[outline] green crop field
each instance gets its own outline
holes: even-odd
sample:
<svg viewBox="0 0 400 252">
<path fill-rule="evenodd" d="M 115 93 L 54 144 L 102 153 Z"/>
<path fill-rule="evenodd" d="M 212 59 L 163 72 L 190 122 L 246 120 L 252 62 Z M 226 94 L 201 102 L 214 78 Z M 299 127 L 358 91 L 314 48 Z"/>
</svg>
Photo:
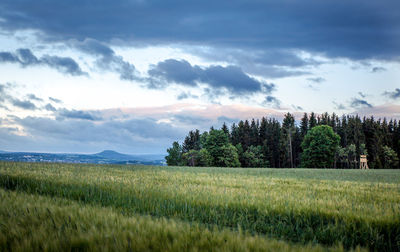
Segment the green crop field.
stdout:
<svg viewBox="0 0 400 252">
<path fill-rule="evenodd" d="M 197 251 L 222 250 L 226 251 L 327 250 L 367 249 L 379 251 L 400 250 L 400 170 L 264 169 L 206 168 L 59 164 L 0 162 L 0 250 L 55 250 L 60 249 L 158 251 Z"/>
</svg>

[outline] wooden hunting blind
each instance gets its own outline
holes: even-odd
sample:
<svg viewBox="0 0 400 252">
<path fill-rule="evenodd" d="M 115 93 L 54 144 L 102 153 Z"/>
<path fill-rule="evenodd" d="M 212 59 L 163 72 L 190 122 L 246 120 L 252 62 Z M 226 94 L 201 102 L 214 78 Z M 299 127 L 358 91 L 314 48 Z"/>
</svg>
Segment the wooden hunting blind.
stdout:
<svg viewBox="0 0 400 252">
<path fill-rule="evenodd" d="M 367 162 L 367 156 L 365 155 L 360 155 L 360 169 L 369 169 Z"/>
</svg>

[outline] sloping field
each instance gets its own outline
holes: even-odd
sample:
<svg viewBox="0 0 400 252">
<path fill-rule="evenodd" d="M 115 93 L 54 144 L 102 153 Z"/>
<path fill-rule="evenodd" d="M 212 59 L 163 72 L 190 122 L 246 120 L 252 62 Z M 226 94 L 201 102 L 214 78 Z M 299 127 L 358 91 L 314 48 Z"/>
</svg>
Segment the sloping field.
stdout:
<svg viewBox="0 0 400 252">
<path fill-rule="evenodd" d="M 139 166 L 116 166 L 28 163 L 0 163 L 1 204 L 0 209 L 0 248 L 6 249 L 21 248 L 25 244 L 34 248 L 55 248 L 57 244 L 66 249 L 70 247 L 95 249 L 99 247 L 106 249 L 171 250 L 208 250 L 212 248 L 223 250 L 304 250 L 330 248 L 336 250 L 361 247 L 382 251 L 400 250 L 400 172 L 396 170 L 367 170 L 263 169 L 182 168 Z"/>
</svg>

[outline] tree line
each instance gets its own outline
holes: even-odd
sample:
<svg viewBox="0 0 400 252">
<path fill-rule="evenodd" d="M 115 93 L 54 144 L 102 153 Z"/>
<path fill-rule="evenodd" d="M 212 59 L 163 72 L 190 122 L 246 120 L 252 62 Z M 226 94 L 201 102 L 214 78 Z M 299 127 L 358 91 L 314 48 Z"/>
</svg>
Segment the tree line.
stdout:
<svg viewBox="0 0 400 252">
<path fill-rule="evenodd" d="M 211 129 L 202 133 L 197 129 L 189 132 L 181 146 L 178 142 L 174 142 L 172 147 L 167 150 L 166 160 L 168 165 L 234 167 L 270 167 L 281 168 L 300 167 L 343 168 L 359 168 L 359 155 L 367 155 L 369 167 L 374 169 L 391 168 L 399 168 L 400 144 L 400 121 L 394 120 L 376 119 L 372 116 L 362 118 L 357 115 L 344 115 L 340 117 L 334 113 L 331 115 L 327 113 L 319 115 L 306 113 L 297 124 L 294 116 L 290 113 L 286 113 L 281 123 L 275 118 L 264 117 L 260 119 L 243 120 L 236 124 L 232 124 L 230 128 L 224 123 L 221 129 Z M 310 155 L 323 156 L 323 148 L 329 149 L 330 157 L 317 163 L 309 160 Z M 328 138 L 320 138 L 325 134 L 335 134 Z M 331 142 L 331 146 L 325 146 L 325 142 Z"/>
</svg>

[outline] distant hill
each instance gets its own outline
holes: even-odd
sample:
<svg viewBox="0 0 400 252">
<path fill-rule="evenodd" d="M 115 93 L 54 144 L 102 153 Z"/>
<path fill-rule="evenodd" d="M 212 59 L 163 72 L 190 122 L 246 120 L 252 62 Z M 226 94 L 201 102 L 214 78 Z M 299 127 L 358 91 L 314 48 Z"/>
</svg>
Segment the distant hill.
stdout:
<svg viewBox="0 0 400 252">
<path fill-rule="evenodd" d="M 123 161 L 126 160 L 133 160 L 134 158 L 133 156 L 116 152 L 116 151 L 109 150 L 105 150 L 99 153 L 98 153 L 92 155 L 97 156 L 104 158 L 110 159 Z"/>
<path fill-rule="evenodd" d="M 12 161 L 29 162 L 53 162 L 76 163 L 85 163 L 108 164 L 134 164 L 157 165 L 166 165 L 164 155 L 158 154 L 132 155 L 123 154 L 112 150 L 105 150 L 101 152 L 94 154 L 71 154 L 65 153 L 61 154 L 47 153 L 16 152 L 10 152 L 0 151 L 0 160 Z"/>
</svg>

